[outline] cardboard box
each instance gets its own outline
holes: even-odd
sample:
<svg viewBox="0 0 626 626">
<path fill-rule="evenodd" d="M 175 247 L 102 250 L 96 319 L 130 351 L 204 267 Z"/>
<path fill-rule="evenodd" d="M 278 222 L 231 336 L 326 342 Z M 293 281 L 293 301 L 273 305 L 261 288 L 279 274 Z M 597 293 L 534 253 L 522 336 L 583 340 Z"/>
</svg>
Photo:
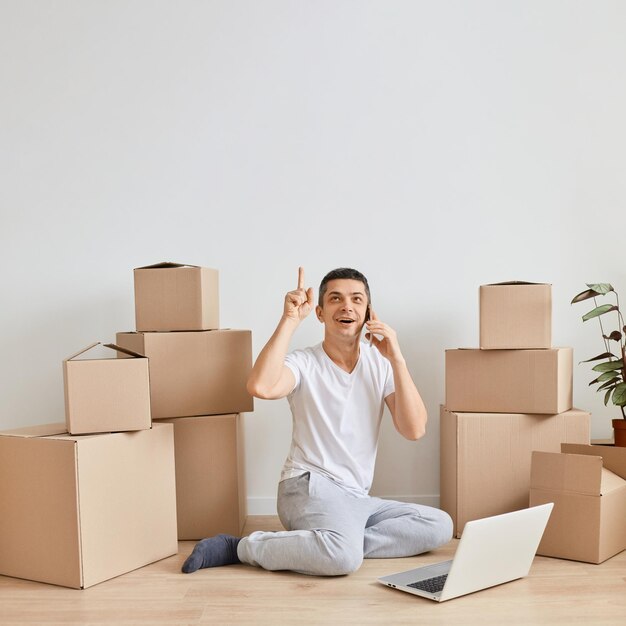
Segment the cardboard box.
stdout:
<svg viewBox="0 0 626 626">
<path fill-rule="evenodd" d="M 592 563 L 600 563 L 626 549 L 626 448 L 589 445 L 564 445 L 561 453 L 533 453 L 531 479 L 530 506 L 554 501 L 555 505 L 537 554 Z"/>
<path fill-rule="evenodd" d="M 514 281 L 479 286 L 480 349 L 534 349 L 551 347 L 552 300 L 551 285 Z"/>
<path fill-rule="evenodd" d="M 446 350 L 446 406 L 449 410 L 467 412 L 524 413 L 555 414 L 572 409 L 573 348 L 556 348 L 546 350 L 490 350 L 468 349 Z"/>
<path fill-rule="evenodd" d="M 54 424 L 0 433 L 0 500 L 3 504 L 0 519 L 0 574 L 76 588 L 85 588 L 177 553 L 176 508 L 173 427 L 169 424 L 156 424 L 152 429 L 128 433 L 80 436 L 67 435 L 63 424 Z"/>
<path fill-rule="evenodd" d="M 117 343 L 132 350 L 146 355 L 150 361 L 152 419 L 249 412 L 253 410 L 253 400 L 246 390 L 246 384 L 252 365 L 251 331 L 247 330 L 224 330 L 160 333 L 117 333 Z"/>
<path fill-rule="evenodd" d="M 134 276 L 136 329 L 142 331 L 206 330 L 219 328 L 219 270 L 183 264 L 164 262 L 135 269 Z"/>
<path fill-rule="evenodd" d="M 70 434 L 86 434 L 104 432 L 116 432 L 149 429 L 151 425 L 149 366 L 147 357 L 114 344 L 104 344 L 104 357 L 97 353 L 96 347 L 101 343 L 94 343 L 63 361 L 66 428 Z M 127 358 L 122 360 L 117 358 L 117 352 L 122 352 Z"/>
<path fill-rule="evenodd" d="M 530 483 L 531 455 L 533 450 L 558 452 L 562 442 L 588 443 L 590 432 L 590 413 L 575 409 L 556 415 L 472 413 L 453 412 L 442 406 L 440 416 L 440 460 L 441 466 L 440 505 L 453 519 L 456 537 L 460 535 L 467 521 L 517 510 L 528 506 Z"/>
<path fill-rule="evenodd" d="M 246 520 L 246 503 L 242 431 L 241 418 L 236 414 L 168 419 L 173 424 L 175 444 L 178 540 L 196 540 L 222 533 L 241 536 Z"/>
</svg>

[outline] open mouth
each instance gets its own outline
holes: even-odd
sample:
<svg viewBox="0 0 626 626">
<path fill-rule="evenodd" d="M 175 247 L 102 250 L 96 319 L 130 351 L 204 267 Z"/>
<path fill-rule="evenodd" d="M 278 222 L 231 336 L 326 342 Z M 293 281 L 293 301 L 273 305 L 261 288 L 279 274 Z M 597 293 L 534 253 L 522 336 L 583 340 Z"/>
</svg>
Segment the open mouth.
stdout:
<svg viewBox="0 0 626 626">
<path fill-rule="evenodd" d="M 343 317 L 337 319 L 338 322 L 346 326 L 347 326 L 356 322 L 357 321 L 351 318 Z"/>
</svg>

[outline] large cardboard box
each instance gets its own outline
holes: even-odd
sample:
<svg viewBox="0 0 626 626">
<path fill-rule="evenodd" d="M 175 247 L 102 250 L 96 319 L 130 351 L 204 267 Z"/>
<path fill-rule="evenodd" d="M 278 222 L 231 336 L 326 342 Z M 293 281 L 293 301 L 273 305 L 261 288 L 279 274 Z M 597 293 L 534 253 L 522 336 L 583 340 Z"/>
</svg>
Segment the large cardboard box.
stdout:
<svg viewBox="0 0 626 626">
<path fill-rule="evenodd" d="M 66 428 L 70 434 L 87 434 L 105 432 L 116 432 L 149 429 L 151 425 L 149 367 L 148 359 L 144 356 L 122 347 L 111 344 L 103 344 L 104 356 L 95 348 L 101 344 L 98 341 L 63 361 Z M 130 358 L 118 359 L 116 352 L 120 352 Z"/>
<path fill-rule="evenodd" d="M 494 350 L 464 349 L 446 350 L 446 406 L 449 410 L 467 412 L 525 413 L 554 414 L 569 410 L 572 406 L 573 348 L 555 348 L 544 350 Z"/>
<path fill-rule="evenodd" d="M 219 328 L 219 270 L 183 264 L 164 262 L 135 269 L 134 274 L 136 330 L 141 331 L 207 330 Z"/>
<path fill-rule="evenodd" d="M 85 588 L 177 553 L 177 546 L 173 427 L 169 424 L 155 424 L 152 429 L 129 433 L 77 436 L 65 434 L 64 424 L 53 424 L 0 433 L 0 500 L 2 507 L 0 518 L 0 574 L 76 588 Z"/>
<path fill-rule="evenodd" d="M 165 420 L 173 424 L 175 445 L 178 532 L 179 540 L 197 540 L 220 533 L 224 533 L 241 536 L 246 520 L 246 501 L 243 445 L 241 419 L 238 414 L 179 418 Z"/>
<path fill-rule="evenodd" d="M 440 415 L 440 460 L 441 466 L 440 505 L 453 519 L 456 537 L 460 535 L 466 522 L 484 517 L 517 510 L 528 506 L 530 483 L 531 455 L 534 450 L 558 452 L 562 442 L 588 443 L 590 432 L 590 414 L 577 409 L 554 415 L 524 414 L 465 413 L 451 411 L 442 405 Z"/>
<path fill-rule="evenodd" d="M 626 448 L 589 445 L 565 445 L 561 447 L 562 453 L 533 453 L 531 479 L 530 506 L 554 501 L 555 505 L 537 554 L 592 563 L 600 563 L 626 549 Z"/>
<path fill-rule="evenodd" d="M 147 356 L 150 361 L 152 419 L 247 412 L 253 410 L 253 400 L 246 390 L 246 384 L 252 365 L 251 331 L 247 330 L 235 330 L 224 329 L 208 331 L 160 333 L 117 333 L 117 344 Z"/>
<path fill-rule="evenodd" d="M 479 286 L 480 344 L 481 349 L 516 349 L 551 348 L 552 297 L 551 292 L 551 285 L 513 281 Z"/>
</svg>

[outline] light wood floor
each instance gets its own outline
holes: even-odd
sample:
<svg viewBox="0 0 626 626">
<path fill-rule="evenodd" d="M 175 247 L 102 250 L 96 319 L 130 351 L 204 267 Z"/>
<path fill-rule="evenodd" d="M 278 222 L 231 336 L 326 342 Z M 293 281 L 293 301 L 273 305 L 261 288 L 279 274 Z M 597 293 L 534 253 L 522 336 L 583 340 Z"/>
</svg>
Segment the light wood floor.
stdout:
<svg viewBox="0 0 626 626">
<path fill-rule="evenodd" d="M 259 624 L 263 625 L 340 624 L 459 624 L 463 625 L 558 624 L 626 624 L 626 551 L 599 566 L 537 556 L 528 578 L 439 604 L 384 587 L 375 581 L 378 576 L 452 557 L 458 541 L 454 540 L 443 548 L 425 555 L 406 559 L 366 560 L 358 572 L 346 577 L 316 578 L 285 572 L 274 573 L 244 565 L 202 570 L 190 575 L 180 574 L 180 567 L 193 546 L 193 542 L 180 542 L 177 555 L 85 590 L 81 591 L 0 576 L 0 624 Z M 245 531 L 280 529 L 279 519 L 272 517 L 250 517 Z"/>
</svg>

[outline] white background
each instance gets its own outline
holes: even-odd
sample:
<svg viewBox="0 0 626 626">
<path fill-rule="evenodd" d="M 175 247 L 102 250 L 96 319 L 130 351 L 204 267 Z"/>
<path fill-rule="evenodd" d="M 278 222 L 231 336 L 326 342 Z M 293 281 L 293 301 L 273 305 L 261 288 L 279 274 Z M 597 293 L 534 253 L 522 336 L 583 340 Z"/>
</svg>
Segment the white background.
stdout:
<svg viewBox="0 0 626 626">
<path fill-rule="evenodd" d="M 570 306 L 570 300 L 589 281 L 608 281 L 625 291 L 624 242 L 626 106 L 626 3 L 619 1 L 398 1 L 390 0 L 56 1 L 0 0 L 0 253 L 2 257 L 0 428 L 64 420 L 61 359 L 95 340 L 112 340 L 116 331 L 134 329 L 132 268 L 166 259 L 220 269 L 222 327 L 251 328 L 256 356 L 280 317 L 284 293 L 296 286 L 297 265 L 305 266 L 308 283 L 316 288 L 322 276 L 335 266 L 355 266 L 369 277 L 377 314 L 397 330 L 407 361 L 430 414 L 428 433 L 420 442 L 403 441 L 386 420 L 381 439 L 374 493 L 436 504 L 439 489 L 438 406 L 444 399 L 444 349 L 478 344 L 478 285 L 512 279 L 553 283 L 553 345 L 574 346 L 576 363 L 603 350 L 596 322 L 580 322 L 588 303 Z M 245 416 L 248 491 L 251 513 L 272 512 L 276 484 L 290 439 L 290 414 L 284 401 L 256 401 L 256 411 Z M 575 365 L 575 405 L 592 411 L 592 436 L 608 436 L 613 410 L 587 384 L 592 377 L 588 365 Z M 293 348 L 320 340 L 322 328 L 311 315 L 297 332 Z"/>
</svg>

